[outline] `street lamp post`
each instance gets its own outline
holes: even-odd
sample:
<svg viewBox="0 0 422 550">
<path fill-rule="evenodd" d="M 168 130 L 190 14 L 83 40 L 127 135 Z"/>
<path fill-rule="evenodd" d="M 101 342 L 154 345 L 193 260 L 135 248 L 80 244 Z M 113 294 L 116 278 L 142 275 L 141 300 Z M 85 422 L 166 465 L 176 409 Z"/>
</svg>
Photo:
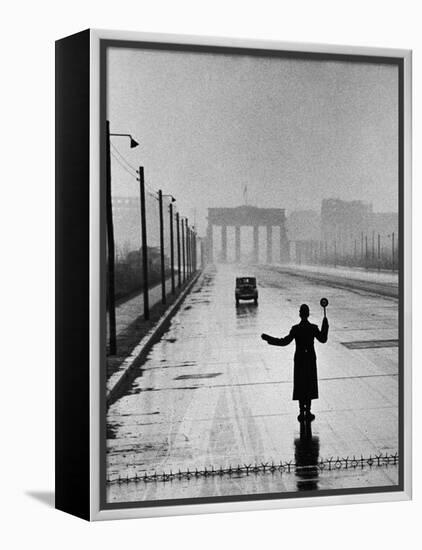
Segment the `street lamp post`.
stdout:
<svg viewBox="0 0 422 550">
<path fill-rule="evenodd" d="M 132 136 L 131 134 L 123 133 L 111 133 L 108 135 L 112 136 L 121 137 L 129 137 L 130 141 L 130 148 L 136 148 L 139 144 Z"/>
<path fill-rule="evenodd" d="M 165 267 L 164 244 L 164 238 L 163 215 L 163 195 L 161 190 L 158 191 L 159 209 L 160 235 L 160 253 L 161 275 L 161 280 L 162 300 L 162 304 L 166 304 L 166 298 L 165 275 Z"/>
<path fill-rule="evenodd" d="M 173 195 L 169 194 L 163 194 L 162 197 L 170 198 L 169 211 L 169 220 L 170 242 L 170 253 L 171 275 L 171 282 L 172 294 L 176 293 L 175 292 L 175 284 L 174 261 L 174 239 L 173 216 L 173 204 L 176 200 Z"/>
<path fill-rule="evenodd" d="M 366 234 L 365 237 L 365 269 L 368 269 L 368 238 Z"/>
<path fill-rule="evenodd" d="M 204 269 L 205 267 L 205 247 L 203 237 L 200 237 L 200 248 L 201 264 L 201 268 Z"/>
<path fill-rule="evenodd" d="M 185 229 L 186 249 L 186 278 L 189 279 L 190 275 L 190 230 L 188 222 L 188 220 L 186 217 L 185 222 Z"/>
<path fill-rule="evenodd" d="M 181 285 L 181 252 L 180 231 L 180 215 L 178 211 L 176 214 L 176 230 L 177 246 L 177 250 L 178 272 L 178 286 L 180 289 Z"/>
<path fill-rule="evenodd" d="M 374 265 L 375 257 L 375 232 L 373 229 L 372 234 L 372 262 Z"/>
<path fill-rule="evenodd" d="M 388 238 L 391 238 L 392 248 L 391 250 L 392 258 L 391 264 L 393 273 L 395 269 L 395 232 L 392 232 L 392 234 L 388 234 Z"/>
<path fill-rule="evenodd" d="M 111 184 L 111 170 L 110 147 L 110 123 L 106 120 L 106 214 L 107 236 L 107 301 L 109 321 L 109 355 L 116 355 L 116 324 L 115 301 L 115 252 L 114 233 L 112 209 Z"/>
<path fill-rule="evenodd" d="M 187 273 L 187 279 L 189 279 L 190 275 L 191 266 L 190 265 L 190 229 L 187 223 L 186 226 L 186 253 Z"/>
<path fill-rule="evenodd" d="M 185 283 L 186 272 L 185 257 L 185 224 L 183 218 L 181 221 L 181 235 L 182 255 L 182 267 L 183 283 Z"/>
<path fill-rule="evenodd" d="M 174 259 L 173 236 L 173 224 L 172 203 L 175 202 L 175 198 L 171 195 L 167 194 L 163 194 L 161 190 L 158 191 L 159 209 L 160 231 L 160 250 L 161 272 L 162 304 L 166 304 L 166 286 L 165 259 L 164 240 L 163 197 L 170 197 L 171 201 L 170 206 L 170 241 L 171 263 L 171 277 L 172 293 L 174 293 Z"/>
<path fill-rule="evenodd" d="M 192 230 L 191 235 L 191 239 L 192 247 L 191 245 L 192 253 L 192 274 L 194 274 L 195 270 L 195 232 L 193 227 Z"/>
<path fill-rule="evenodd" d="M 130 138 L 130 147 L 133 148 L 139 145 L 137 141 L 129 134 L 120 134 L 110 133 L 110 123 L 107 119 L 106 124 L 106 215 L 107 237 L 107 247 L 108 265 L 107 272 L 108 276 L 107 281 L 107 292 L 109 320 L 109 355 L 115 355 L 117 350 L 116 335 L 116 322 L 115 299 L 115 248 L 113 219 L 112 199 L 111 186 L 111 167 L 110 136 L 122 136 Z"/>
<path fill-rule="evenodd" d="M 169 214 L 170 236 L 170 252 L 171 274 L 171 282 L 172 294 L 176 293 L 175 292 L 175 284 L 174 261 L 174 241 L 173 218 L 173 202 L 170 202 L 169 209 Z"/>
<path fill-rule="evenodd" d="M 194 228 L 192 235 L 193 251 L 193 272 L 195 273 L 197 269 L 197 248 L 196 233 Z"/>
<path fill-rule="evenodd" d="M 393 231 L 392 236 L 392 270 L 394 273 L 395 267 L 395 234 Z"/>
<path fill-rule="evenodd" d="M 149 320 L 149 295 L 148 264 L 147 232 L 146 219 L 145 189 L 144 174 L 144 170 L 141 165 L 139 168 L 140 196 L 141 220 L 141 234 L 142 250 L 143 290 L 144 320 Z"/>
</svg>

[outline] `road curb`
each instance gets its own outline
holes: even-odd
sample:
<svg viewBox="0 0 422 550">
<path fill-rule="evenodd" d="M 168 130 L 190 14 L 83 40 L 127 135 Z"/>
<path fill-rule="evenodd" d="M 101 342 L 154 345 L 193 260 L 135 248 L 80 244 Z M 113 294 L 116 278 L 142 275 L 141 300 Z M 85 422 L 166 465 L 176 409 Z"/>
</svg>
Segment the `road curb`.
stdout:
<svg viewBox="0 0 422 550">
<path fill-rule="evenodd" d="M 294 270 L 294 268 L 286 267 L 282 267 L 277 269 L 281 273 L 285 273 L 296 277 L 300 277 L 317 283 L 326 283 L 336 288 L 366 292 L 370 294 L 374 294 L 388 298 L 398 299 L 399 295 L 399 288 L 387 283 L 372 281 L 366 281 L 362 279 L 355 279 L 344 276 L 337 277 L 332 274 L 326 274 L 319 272 L 300 270 Z"/>
<path fill-rule="evenodd" d="M 176 300 L 161 317 L 156 324 L 144 337 L 124 360 L 121 366 L 117 372 L 113 374 L 107 382 L 106 399 L 107 407 L 115 401 L 119 392 L 128 380 L 134 369 L 140 366 L 153 346 L 167 329 L 173 316 L 176 314 L 182 303 L 193 287 L 199 280 L 205 272 L 199 271 L 183 290 Z"/>
</svg>

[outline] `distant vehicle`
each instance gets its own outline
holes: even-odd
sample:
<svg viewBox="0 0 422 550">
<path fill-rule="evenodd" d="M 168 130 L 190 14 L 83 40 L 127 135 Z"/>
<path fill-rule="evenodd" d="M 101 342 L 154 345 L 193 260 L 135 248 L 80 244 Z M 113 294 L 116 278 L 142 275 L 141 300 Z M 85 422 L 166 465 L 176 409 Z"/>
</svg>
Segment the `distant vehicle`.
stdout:
<svg viewBox="0 0 422 550">
<path fill-rule="evenodd" d="M 258 303 L 258 293 L 256 279 L 255 277 L 237 277 L 236 280 L 235 297 L 236 301 L 236 305 L 239 305 L 240 300 L 254 300 L 255 305 L 259 304 Z"/>
</svg>

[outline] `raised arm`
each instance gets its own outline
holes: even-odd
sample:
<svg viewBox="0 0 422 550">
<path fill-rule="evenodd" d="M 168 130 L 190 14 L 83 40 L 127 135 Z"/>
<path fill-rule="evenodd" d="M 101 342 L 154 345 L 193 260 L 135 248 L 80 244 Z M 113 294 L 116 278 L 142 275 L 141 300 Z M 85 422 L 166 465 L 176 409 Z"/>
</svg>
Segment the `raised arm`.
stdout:
<svg viewBox="0 0 422 550">
<path fill-rule="evenodd" d="M 326 343 L 328 339 L 328 332 L 329 328 L 328 319 L 324 316 L 322 323 L 321 329 L 320 329 L 315 325 L 316 329 L 315 331 L 315 335 L 314 335 L 317 340 L 322 343 Z"/>
<path fill-rule="evenodd" d="M 261 337 L 263 340 L 267 341 L 268 344 L 278 346 L 286 346 L 291 343 L 294 338 L 294 333 L 293 328 L 292 328 L 287 336 L 283 338 L 276 338 L 266 334 L 262 334 Z"/>
</svg>

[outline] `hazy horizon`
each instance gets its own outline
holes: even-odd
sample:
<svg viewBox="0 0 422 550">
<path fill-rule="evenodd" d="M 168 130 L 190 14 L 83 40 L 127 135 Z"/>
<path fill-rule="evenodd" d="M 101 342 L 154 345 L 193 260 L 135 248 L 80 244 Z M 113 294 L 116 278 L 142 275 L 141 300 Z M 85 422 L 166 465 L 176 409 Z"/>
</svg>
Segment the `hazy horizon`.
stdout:
<svg viewBox="0 0 422 550">
<path fill-rule="evenodd" d="M 195 210 L 200 231 L 204 229 L 206 208 L 222 206 L 234 207 L 246 203 L 262 207 L 320 211 L 322 199 L 362 200 L 372 204 L 375 212 L 398 212 L 398 72 L 396 66 L 332 61 L 314 61 L 246 56 L 111 48 L 108 52 L 108 113 L 112 132 L 131 133 L 141 146 L 133 150 L 124 138 L 112 138 L 112 152 L 121 161 L 115 147 L 133 167 L 144 165 L 146 182 L 150 188 L 173 194 L 181 211 L 193 219 Z M 112 189 L 115 196 L 138 196 L 138 185 L 134 178 L 112 157 Z"/>
</svg>

